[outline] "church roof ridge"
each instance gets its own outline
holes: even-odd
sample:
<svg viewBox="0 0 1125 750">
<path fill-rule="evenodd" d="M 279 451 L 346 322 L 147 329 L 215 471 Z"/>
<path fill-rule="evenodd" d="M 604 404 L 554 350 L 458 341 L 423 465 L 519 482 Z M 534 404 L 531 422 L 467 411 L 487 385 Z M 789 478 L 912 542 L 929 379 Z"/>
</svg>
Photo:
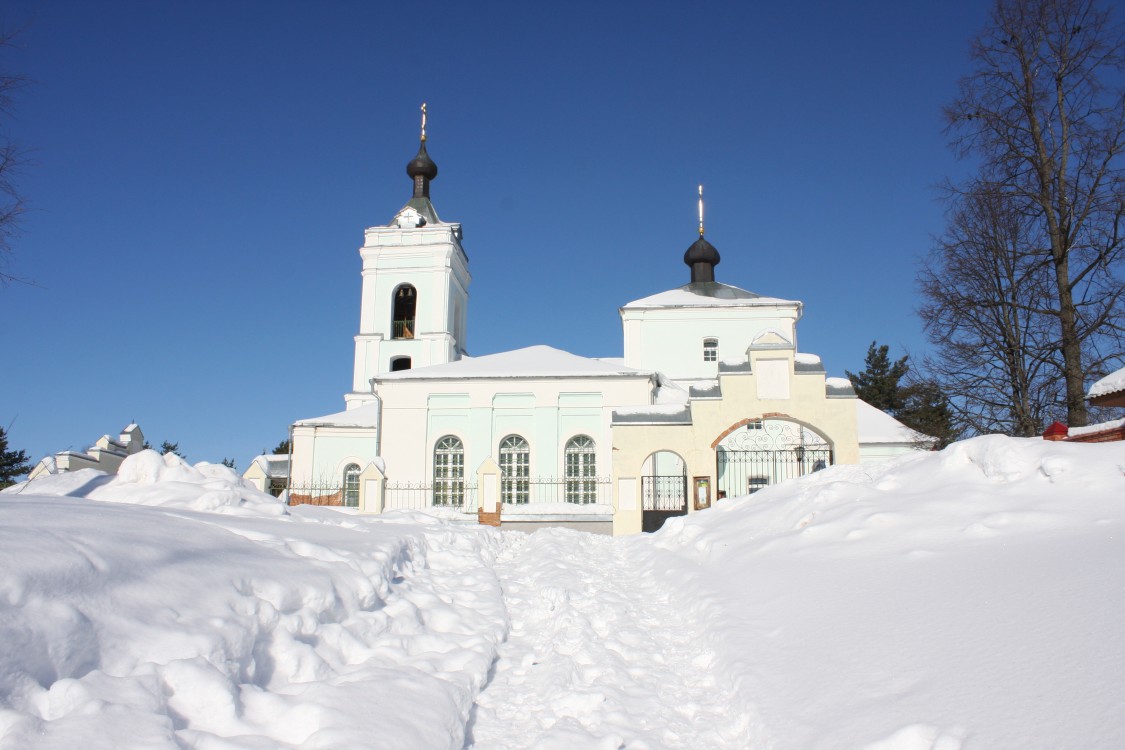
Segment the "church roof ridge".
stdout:
<svg viewBox="0 0 1125 750">
<path fill-rule="evenodd" d="M 546 345 L 534 345 L 527 347 L 475 357 L 467 357 L 451 362 L 406 370 L 384 373 L 376 377 L 379 382 L 392 381 L 439 379 L 550 378 L 585 377 L 647 377 L 651 375 L 650 371 L 632 368 L 611 360 L 585 357 Z"/>
<path fill-rule="evenodd" d="M 655 308 L 713 307 L 731 307 L 786 304 L 801 305 L 800 301 L 765 296 L 730 285 L 713 281 L 694 282 L 627 303 L 620 309 Z"/>
</svg>

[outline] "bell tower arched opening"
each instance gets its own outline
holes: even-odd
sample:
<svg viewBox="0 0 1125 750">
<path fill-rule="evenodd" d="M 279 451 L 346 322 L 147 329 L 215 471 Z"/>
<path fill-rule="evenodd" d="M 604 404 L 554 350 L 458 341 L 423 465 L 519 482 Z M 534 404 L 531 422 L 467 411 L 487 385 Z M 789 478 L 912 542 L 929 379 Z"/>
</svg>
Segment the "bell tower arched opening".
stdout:
<svg viewBox="0 0 1125 750">
<path fill-rule="evenodd" d="M 413 339 L 416 329 L 417 292 L 414 286 L 410 284 L 402 284 L 396 288 L 393 294 L 392 329 L 392 339 Z"/>
</svg>

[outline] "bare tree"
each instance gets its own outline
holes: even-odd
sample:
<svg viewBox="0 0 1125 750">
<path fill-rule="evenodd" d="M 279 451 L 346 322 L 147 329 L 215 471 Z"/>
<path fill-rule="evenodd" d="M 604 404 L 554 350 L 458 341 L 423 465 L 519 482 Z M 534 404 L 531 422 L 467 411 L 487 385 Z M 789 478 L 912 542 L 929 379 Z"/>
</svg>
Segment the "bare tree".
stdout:
<svg viewBox="0 0 1125 750">
<path fill-rule="evenodd" d="M 1031 241 L 1034 220 L 1018 209 L 998 188 L 979 184 L 950 196 L 949 226 L 918 274 L 923 301 L 919 312 L 934 352 L 923 359 L 923 367 L 947 395 L 958 427 L 974 433 L 999 432 L 1021 436 L 1037 435 L 1058 412 L 1065 390 L 1061 377 L 1062 365 L 1053 318 L 1040 312 L 1051 302 L 1051 273 Z"/>
<path fill-rule="evenodd" d="M 980 160 L 979 182 L 985 182 L 1027 219 L 1028 242 L 1049 271 L 1050 298 L 1037 310 L 1054 321 L 1068 423 L 1074 426 L 1087 424 L 1084 383 L 1085 369 L 1121 355 L 1122 303 L 1125 285 L 1119 275 L 1123 257 L 1122 222 L 1125 211 L 1123 155 L 1125 144 L 1125 96 L 1122 29 L 1092 0 L 997 0 L 987 26 L 971 44 L 972 72 L 961 80 L 958 97 L 945 109 L 946 120 L 955 148 Z"/>
<path fill-rule="evenodd" d="M 15 279 L 8 271 L 12 240 L 17 229 L 17 222 L 25 207 L 24 201 L 15 184 L 15 176 L 25 159 L 24 152 L 6 133 L 6 121 L 11 112 L 12 98 L 16 90 L 26 83 L 26 78 L 11 72 L 0 56 L 0 282 Z M 0 55 L 11 48 L 13 35 L 0 31 Z"/>
</svg>

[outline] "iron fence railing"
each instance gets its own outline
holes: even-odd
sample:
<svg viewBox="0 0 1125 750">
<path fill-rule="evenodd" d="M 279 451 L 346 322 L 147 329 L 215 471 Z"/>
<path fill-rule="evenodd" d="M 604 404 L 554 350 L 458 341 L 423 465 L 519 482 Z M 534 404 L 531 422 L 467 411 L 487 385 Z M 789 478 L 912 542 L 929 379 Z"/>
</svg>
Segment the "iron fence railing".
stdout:
<svg viewBox="0 0 1125 750">
<path fill-rule="evenodd" d="M 527 498 L 526 502 L 522 501 L 514 504 L 526 505 L 552 503 L 591 504 L 612 504 L 611 481 L 609 477 L 530 477 L 513 480 L 521 483 L 524 492 L 519 495 Z"/>
<path fill-rule="evenodd" d="M 392 335 L 395 339 L 414 339 L 415 320 L 411 319 L 406 320 L 394 320 Z"/>
<path fill-rule="evenodd" d="M 385 490 L 384 509 L 422 509 L 434 507 L 450 508 L 469 513 L 475 512 L 479 506 L 478 488 L 476 484 L 446 481 L 437 483 L 429 482 L 388 482 Z M 528 477 L 518 479 L 522 491 L 517 496 L 528 500 L 509 504 L 524 506 L 539 504 L 570 503 L 575 504 L 612 504 L 612 484 L 609 477 L 568 478 L 564 477 Z"/>
<path fill-rule="evenodd" d="M 717 473 L 717 489 L 729 497 L 753 493 L 765 487 L 793 478 L 809 474 L 832 465 L 833 457 L 831 448 L 811 448 L 799 447 L 777 450 L 743 451 L 719 450 L 716 455 Z"/>
<path fill-rule="evenodd" d="M 478 507 L 477 488 L 475 484 L 455 480 L 436 483 L 428 482 L 388 482 L 385 489 L 384 502 L 384 510 L 418 510 L 435 507 L 452 509 L 467 513 L 475 513 Z"/>
<path fill-rule="evenodd" d="M 686 511 L 687 501 L 687 477 L 683 475 L 653 475 L 642 477 L 642 508 L 646 511 Z"/>
<path fill-rule="evenodd" d="M 340 506 L 344 505 L 343 489 L 339 484 L 319 483 L 301 485 L 293 485 L 288 488 L 288 505 L 295 505 L 308 504 L 315 505 L 327 505 Z"/>
</svg>

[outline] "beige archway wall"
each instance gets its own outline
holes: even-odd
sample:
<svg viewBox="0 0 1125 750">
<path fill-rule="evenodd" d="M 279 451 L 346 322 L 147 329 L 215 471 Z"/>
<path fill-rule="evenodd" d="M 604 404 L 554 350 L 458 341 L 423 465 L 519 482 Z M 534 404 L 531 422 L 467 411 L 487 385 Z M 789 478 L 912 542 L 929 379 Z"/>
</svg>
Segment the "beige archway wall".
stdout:
<svg viewBox="0 0 1125 750">
<path fill-rule="evenodd" d="M 790 378 L 789 399 L 758 399 L 758 385 L 754 372 L 721 374 L 720 379 L 722 399 L 696 399 L 691 402 L 691 425 L 630 423 L 613 425 L 613 461 L 612 472 L 615 500 L 614 535 L 636 533 L 641 530 L 642 516 L 639 479 L 643 462 L 651 453 L 661 450 L 675 451 L 685 460 L 689 479 L 700 476 L 711 477 L 711 487 L 716 487 L 715 446 L 726 434 L 753 419 L 774 417 L 788 419 L 810 427 L 825 437 L 833 448 L 834 462 L 838 464 L 859 464 L 859 450 L 854 397 L 828 397 L 825 392 L 825 377 L 823 373 L 794 373 L 790 354 Z M 622 496 L 635 491 L 636 497 Z"/>
</svg>

